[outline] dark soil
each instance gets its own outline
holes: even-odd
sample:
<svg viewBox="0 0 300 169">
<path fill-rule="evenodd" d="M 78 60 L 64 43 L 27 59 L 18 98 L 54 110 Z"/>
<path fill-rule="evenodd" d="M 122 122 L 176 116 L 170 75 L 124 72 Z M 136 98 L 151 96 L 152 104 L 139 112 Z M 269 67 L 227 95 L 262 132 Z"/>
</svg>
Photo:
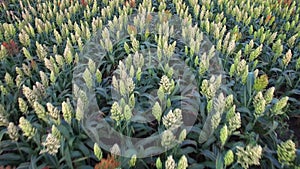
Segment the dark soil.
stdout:
<svg viewBox="0 0 300 169">
<path fill-rule="evenodd" d="M 295 133 L 293 133 L 297 142 L 298 142 L 297 145 L 298 148 L 300 145 L 299 146 L 300 142 L 300 117 L 290 117 L 289 122 L 288 120 L 289 128 Z"/>
</svg>

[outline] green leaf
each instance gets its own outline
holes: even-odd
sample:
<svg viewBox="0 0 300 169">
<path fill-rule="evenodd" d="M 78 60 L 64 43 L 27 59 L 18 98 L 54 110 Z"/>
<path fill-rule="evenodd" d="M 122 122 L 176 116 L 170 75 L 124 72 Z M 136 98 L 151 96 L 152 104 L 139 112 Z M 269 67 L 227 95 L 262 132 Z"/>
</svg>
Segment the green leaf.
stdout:
<svg viewBox="0 0 300 169">
<path fill-rule="evenodd" d="M 70 133 L 68 129 L 64 126 L 62 125 L 60 125 L 57 127 L 58 129 L 64 137 L 68 140 L 70 139 Z"/>
<path fill-rule="evenodd" d="M 195 163 L 191 165 L 190 164 L 188 168 L 191 169 L 203 169 L 206 167 L 202 164 Z"/>
<path fill-rule="evenodd" d="M 265 154 L 264 152 L 264 156 L 269 160 L 270 160 L 270 161 L 272 164 L 273 165 L 277 167 L 277 168 L 281 168 L 281 165 L 278 161 L 276 157 L 274 157 L 270 151 L 271 150 L 267 150 Z"/>
<path fill-rule="evenodd" d="M 5 129 L 4 129 L 0 131 L 0 141 L 1 141 L 3 137 L 7 130 Z"/>
<path fill-rule="evenodd" d="M 208 140 L 209 134 L 210 133 L 205 132 L 207 131 L 201 130 L 199 137 L 198 142 L 201 144 L 205 142 L 206 142 L 207 138 Z"/>
<path fill-rule="evenodd" d="M 36 168 L 39 169 L 43 169 L 49 165 L 45 163 L 44 163 L 40 165 Z M 64 168 L 62 166 L 59 167 Z"/>
<path fill-rule="evenodd" d="M 72 147 L 74 142 L 76 138 L 77 137 L 73 137 L 69 139 L 68 144 L 68 145 Z"/>
<path fill-rule="evenodd" d="M 88 149 L 82 142 L 78 142 L 76 146 L 74 147 L 77 147 L 84 155 L 84 156 L 88 157 L 90 154 L 90 153 Z"/>
<path fill-rule="evenodd" d="M 159 135 L 154 136 L 156 135 L 153 135 L 153 136 L 143 139 L 142 139 L 136 143 L 136 147 L 144 147 L 144 145 L 146 145 L 152 142 L 154 142 L 154 141 L 159 139 Z"/>
<path fill-rule="evenodd" d="M 89 157 L 83 157 L 73 160 L 73 163 L 76 163 L 89 159 Z"/>
<path fill-rule="evenodd" d="M 16 168 L 21 169 L 28 169 L 30 166 L 30 162 L 24 162 L 26 163 L 22 163 Z"/>
<path fill-rule="evenodd" d="M 223 157 L 221 153 L 218 153 L 216 161 L 216 169 L 223 169 L 224 167 L 223 161 Z"/>
<path fill-rule="evenodd" d="M 162 147 L 158 147 L 152 146 L 154 147 L 150 147 L 146 149 L 145 149 L 144 153 L 145 151 L 144 156 L 148 156 L 160 154 L 162 151 Z"/>
<path fill-rule="evenodd" d="M 193 140 L 187 139 L 189 140 L 185 140 L 181 143 L 181 147 L 188 146 L 192 146 L 197 147 L 197 142 Z"/>
<path fill-rule="evenodd" d="M 131 148 L 126 150 L 124 154 L 129 157 L 135 154 L 137 154 L 137 152 L 135 148 L 133 147 Z"/>
<path fill-rule="evenodd" d="M 290 75 L 288 75 L 285 73 L 283 73 L 284 76 L 286 81 L 291 88 L 293 85 L 291 78 L 290 80 Z"/>
<path fill-rule="evenodd" d="M 93 167 L 86 165 L 81 165 L 83 166 L 78 166 L 77 169 L 93 169 Z"/>
<path fill-rule="evenodd" d="M 207 167 L 205 168 L 216 168 L 215 164 L 215 160 L 211 161 L 205 160 L 207 161 L 203 162 L 203 165 Z"/>
<path fill-rule="evenodd" d="M 79 151 L 71 151 L 71 158 L 73 159 L 78 158 L 82 156 L 82 153 Z"/>
<path fill-rule="evenodd" d="M 211 136 L 202 146 L 204 149 L 204 147 L 207 148 L 216 141 L 216 137 L 215 136 Z"/>
<path fill-rule="evenodd" d="M 300 90 L 298 89 L 292 89 L 292 90 L 287 92 L 287 93 L 293 95 L 291 94 L 300 95 Z"/>
<path fill-rule="evenodd" d="M 21 159 L 22 159 L 20 155 L 19 154 L 11 153 L 5 153 L 7 154 L 0 155 L 0 165 L 11 165 L 20 163 Z"/>
<path fill-rule="evenodd" d="M 56 158 L 53 156 L 47 153 L 44 153 L 43 156 L 50 165 L 57 166 L 59 165 L 59 163 L 57 159 L 58 158 Z"/>
<path fill-rule="evenodd" d="M 251 111 L 246 107 L 239 107 L 238 109 L 237 107 L 237 112 L 244 113 L 245 113 L 251 114 Z"/>
<path fill-rule="evenodd" d="M 273 72 L 271 71 L 278 72 L 282 73 L 282 70 L 278 68 L 271 68 L 270 71 Z"/>
<path fill-rule="evenodd" d="M 72 161 L 70 153 L 70 150 L 68 146 L 65 147 L 64 156 L 65 160 L 69 168 L 73 169 Z"/>
<path fill-rule="evenodd" d="M 30 161 L 30 165 L 29 163 L 30 167 L 28 168 L 33 169 L 34 169 L 38 168 L 36 164 L 37 164 L 40 159 L 43 159 L 44 161 L 43 156 L 38 156 L 37 158 L 34 154 L 32 157 L 31 155 Z"/>
<path fill-rule="evenodd" d="M 214 153 L 208 150 L 205 150 L 201 151 L 202 154 L 209 159 L 213 161 L 215 161 L 217 157 L 216 156 Z"/>
<path fill-rule="evenodd" d="M 254 79 L 255 79 L 253 72 L 251 72 L 248 74 L 247 85 L 247 91 L 249 96 L 250 96 L 252 91 L 252 87 L 254 83 Z"/>
<path fill-rule="evenodd" d="M 185 148 L 180 148 L 179 151 L 180 153 L 178 154 L 186 154 L 193 153 L 197 152 L 196 148 L 192 147 L 183 147 Z"/>
</svg>

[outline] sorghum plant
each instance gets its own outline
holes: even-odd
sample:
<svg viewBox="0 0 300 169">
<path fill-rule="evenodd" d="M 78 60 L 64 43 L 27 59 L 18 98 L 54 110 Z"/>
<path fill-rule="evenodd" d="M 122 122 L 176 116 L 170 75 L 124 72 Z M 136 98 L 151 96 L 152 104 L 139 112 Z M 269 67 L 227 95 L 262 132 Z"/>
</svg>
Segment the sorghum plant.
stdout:
<svg viewBox="0 0 300 169">
<path fill-rule="evenodd" d="M 105 0 L 101 1 L 93 0 L 36 0 L 0 0 L 0 166 L 7 168 L 152 168 L 164 169 L 207 168 L 299 168 L 299 137 L 298 133 L 300 82 L 300 45 L 299 2 L 291 0 L 250 1 L 240 0 Z M 101 125 L 98 120 L 103 120 L 116 131 L 130 137 L 140 138 L 157 137 L 155 146 L 141 151 L 145 154 L 140 154 L 128 142 L 112 143 L 111 149 L 101 145 L 98 141 L 109 134 L 97 135 Z M 151 138 L 138 142 L 141 147 L 150 144 Z M 171 21 L 175 15 L 181 22 L 178 26 Z M 91 105 L 99 107 L 99 111 L 89 109 Z M 132 147 L 127 153 L 123 146 Z M 160 24 L 153 26 L 153 21 L 159 21 Z M 184 63 L 187 67 L 179 67 L 180 63 Z M 78 84 L 72 79 L 80 79 Z M 95 97 L 95 103 L 89 98 Z M 132 21 L 127 19 L 133 15 Z"/>
</svg>

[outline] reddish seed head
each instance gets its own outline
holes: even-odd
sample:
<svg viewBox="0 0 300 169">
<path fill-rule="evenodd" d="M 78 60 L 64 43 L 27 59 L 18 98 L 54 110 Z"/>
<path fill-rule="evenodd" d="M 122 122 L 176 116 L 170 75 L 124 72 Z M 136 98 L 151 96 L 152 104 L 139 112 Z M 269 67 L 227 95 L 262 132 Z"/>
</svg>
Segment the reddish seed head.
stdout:
<svg viewBox="0 0 300 169">
<path fill-rule="evenodd" d="M 9 43 L 5 42 L 2 43 L 2 44 L 6 49 L 7 50 L 9 55 L 15 55 L 19 53 L 18 45 L 12 40 L 10 40 Z"/>
<path fill-rule="evenodd" d="M 96 165 L 95 168 L 96 169 L 114 169 L 120 166 L 120 162 L 117 161 L 114 156 L 107 155 L 109 156 L 105 159 L 104 158 L 100 160 L 102 161 Z"/>
<path fill-rule="evenodd" d="M 86 7 L 88 5 L 86 1 L 85 0 L 81 0 L 81 2 L 82 6 Z"/>
</svg>

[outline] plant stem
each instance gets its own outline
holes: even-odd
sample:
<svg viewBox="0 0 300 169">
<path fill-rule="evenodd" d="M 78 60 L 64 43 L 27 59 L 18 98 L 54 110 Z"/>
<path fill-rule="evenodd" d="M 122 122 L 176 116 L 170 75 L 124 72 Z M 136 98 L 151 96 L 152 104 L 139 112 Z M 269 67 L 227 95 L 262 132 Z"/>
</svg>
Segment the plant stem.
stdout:
<svg viewBox="0 0 300 169">
<path fill-rule="evenodd" d="M 244 91 L 243 89 L 244 93 L 244 106 L 247 107 L 247 89 L 245 85 L 244 86 Z"/>
<path fill-rule="evenodd" d="M 17 148 L 21 156 L 23 162 L 24 161 L 25 161 L 24 155 L 23 154 L 21 150 L 20 149 L 19 144 L 20 143 L 16 142 Z"/>
</svg>

